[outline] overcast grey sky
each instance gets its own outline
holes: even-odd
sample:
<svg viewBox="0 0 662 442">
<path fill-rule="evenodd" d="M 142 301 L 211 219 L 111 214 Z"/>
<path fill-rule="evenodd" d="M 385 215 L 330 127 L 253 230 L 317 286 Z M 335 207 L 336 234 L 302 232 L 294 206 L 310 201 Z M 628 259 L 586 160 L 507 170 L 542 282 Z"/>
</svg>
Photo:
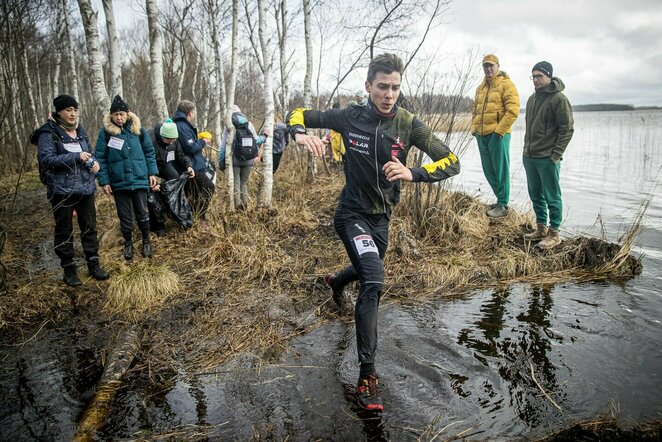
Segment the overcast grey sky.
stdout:
<svg viewBox="0 0 662 442">
<path fill-rule="evenodd" d="M 493 52 L 499 57 L 501 68 L 512 77 L 522 97 L 528 96 L 532 90 L 532 83 L 529 79 L 532 67 L 537 61 L 546 60 L 553 64 L 555 74 L 566 83 L 566 94 L 573 104 L 602 103 L 618 103 L 638 105 L 662 105 L 662 0 L 559 0 L 555 1 L 533 0 L 457 0 L 452 3 L 450 23 L 442 29 L 445 46 L 458 49 L 478 46 L 481 54 Z"/>
<path fill-rule="evenodd" d="M 546 60 L 553 64 L 555 74 L 566 83 L 566 94 L 573 104 L 614 103 L 662 106 L 662 0 L 455 0 L 451 3 L 447 24 L 439 28 L 431 44 L 438 47 L 441 39 L 442 52 L 459 55 L 468 49 L 478 49 L 480 55 L 493 52 L 501 59 L 501 69 L 509 73 L 524 100 L 533 91 L 530 79 L 531 68 L 537 61 Z M 129 26 L 136 18 L 138 9 L 132 0 L 115 0 L 116 17 L 121 26 Z M 100 21 L 104 18 L 100 0 L 94 0 L 95 9 L 99 10 Z"/>
</svg>

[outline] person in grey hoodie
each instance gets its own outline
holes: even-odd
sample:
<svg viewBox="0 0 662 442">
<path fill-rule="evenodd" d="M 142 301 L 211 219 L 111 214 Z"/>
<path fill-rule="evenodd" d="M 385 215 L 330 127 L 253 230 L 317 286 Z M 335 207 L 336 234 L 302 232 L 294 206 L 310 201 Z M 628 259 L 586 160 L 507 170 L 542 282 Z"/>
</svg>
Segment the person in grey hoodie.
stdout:
<svg viewBox="0 0 662 442">
<path fill-rule="evenodd" d="M 551 248 L 561 243 L 559 229 L 562 219 L 562 195 L 559 181 L 561 160 L 574 132 L 572 109 L 567 97 L 561 92 L 566 88 L 561 79 L 553 76 L 553 67 L 549 62 L 540 61 L 532 69 L 532 76 L 535 92 L 529 97 L 526 107 L 526 129 L 524 143 L 523 161 L 527 179 L 528 191 L 536 217 L 537 226 L 535 231 L 524 236 L 527 241 L 541 240 L 536 247 L 544 249 Z"/>
</svg>

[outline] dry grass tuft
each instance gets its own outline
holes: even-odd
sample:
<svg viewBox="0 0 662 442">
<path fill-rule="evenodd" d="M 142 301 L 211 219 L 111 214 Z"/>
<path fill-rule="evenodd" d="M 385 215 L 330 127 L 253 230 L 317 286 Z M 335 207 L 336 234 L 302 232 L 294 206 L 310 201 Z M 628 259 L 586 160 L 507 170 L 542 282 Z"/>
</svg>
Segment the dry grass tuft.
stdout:
<svg viewBox="0 0 662 442">
<path fill-rule="evenodd" d="M 169 298 L 181 290 L 179 276 L 164 265 L 155 265 L 145 259 L 136 264 L 126 265 L 119 275 L 113 275 L 108 287 L 107 297 L 102 310 L 109 315 L 119 315 L 134 321 L 141 319 L 146 315 L 154 315 L 158 309 L 166 303 Z"/>
</svg>

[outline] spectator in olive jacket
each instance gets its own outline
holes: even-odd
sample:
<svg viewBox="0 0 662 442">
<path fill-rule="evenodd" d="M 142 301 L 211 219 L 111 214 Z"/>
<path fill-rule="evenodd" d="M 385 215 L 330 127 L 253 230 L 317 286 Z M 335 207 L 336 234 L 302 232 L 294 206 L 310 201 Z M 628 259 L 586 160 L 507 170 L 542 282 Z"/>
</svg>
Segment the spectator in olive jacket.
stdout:
<svg viewBox="0 0 662 442">
<path fill-rule="evenodd" d="M 552 64 L 542 60 L 533 67 L 531 79 L 533 80 L 535 91 L 528 99 L 526 107 L 526 130 L 524 144 L 523 161 L 527 178 L 528 191 L 536 217 L 537 229 L 524 237 L 528 241 L 541 240 L 537 246 L 544 249 L 553 247 L 561 243 L 559 229 L 562 219 L 562 196 L 559 180 L 562 157 L 573 135 L 573 117 L 571 105 L 562 91 L 566 88 L 561 79 L 553 76 Z"/>
</svg>

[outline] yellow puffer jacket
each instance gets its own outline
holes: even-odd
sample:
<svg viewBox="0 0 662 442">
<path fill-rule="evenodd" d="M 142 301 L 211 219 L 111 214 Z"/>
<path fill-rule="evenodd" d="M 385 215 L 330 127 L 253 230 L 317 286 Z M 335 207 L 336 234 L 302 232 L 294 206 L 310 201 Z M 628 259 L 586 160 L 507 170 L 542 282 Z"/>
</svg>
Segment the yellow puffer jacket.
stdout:
<svg viewBox="0 0 662 442">
<path fill-rule="evenodd" d="M 516 87 L 505 72 L 500 71 L 490 83 L 486 79 L 477 87 L 476 91 L 471 128 L 471 134 L 488 135 L 492 133 L 496 133 L 502 136 L 507 133 L 511 133 L 511 128 L 520 113 L 520 100 Z"/>
<path fill-rule="evenodd" d="M 334 161 L 341 161 L 343 156 L 345 155 L 345 147 L 342 139 L 341 134 L 335 131 L 331 130 L 330 133 L 330 138 L 331 148 L 333 153 L 333 157 Z"/>
</svg>

